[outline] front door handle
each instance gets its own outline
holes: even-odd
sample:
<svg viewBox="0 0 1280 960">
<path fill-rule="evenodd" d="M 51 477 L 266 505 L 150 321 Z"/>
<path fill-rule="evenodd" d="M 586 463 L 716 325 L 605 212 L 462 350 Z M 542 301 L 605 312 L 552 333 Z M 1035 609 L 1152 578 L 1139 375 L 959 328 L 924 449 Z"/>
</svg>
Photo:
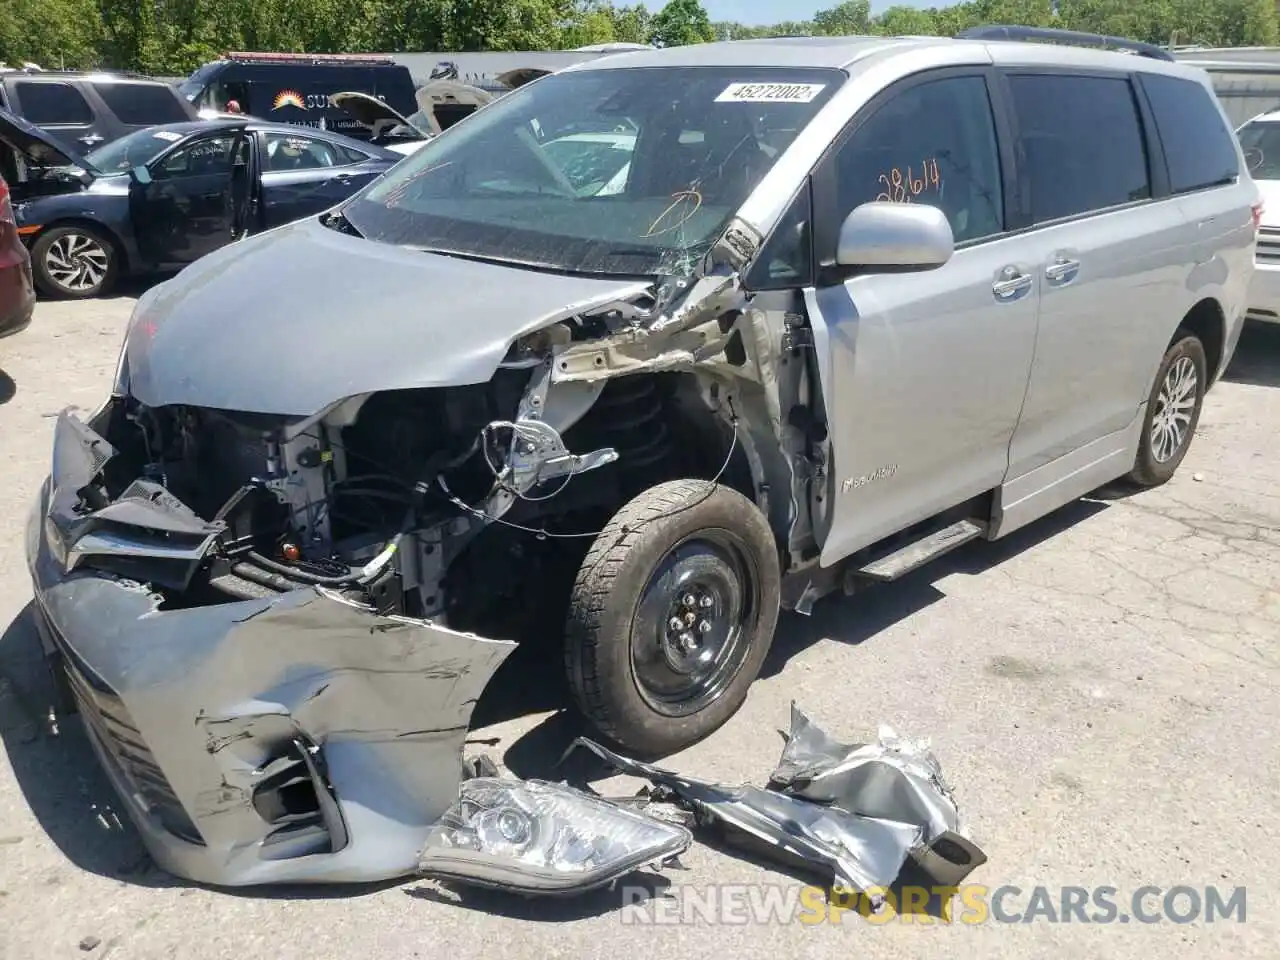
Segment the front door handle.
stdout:
<svg viewBox="0 0 1280 960">
<path fill-rule="evenodd" d="M 1058 256 L 1054 261 L 1045 268 L 1045 277 L 1051 281 L 1060 281 L 1076 273 L 1080 267 L 1080 261 Z"/>
<path fill-rule="evenodd" d="M 83 136 L 78 138 L 78 141 L 88 146 L 94 145 L 103 141 L 105 137 L 95 134 Z"/>
<path fill-rule="evenodd" d="M 1016 274 L 1012 276 L 1007 276 L 1010 271 L 1006 271 L 1006 278 L 993 283 L 992 289 L 997 298 L 1008 299 L 1029 288 L 1033 282 L 1033 277 L 1029 274 Z"/>
</svg>

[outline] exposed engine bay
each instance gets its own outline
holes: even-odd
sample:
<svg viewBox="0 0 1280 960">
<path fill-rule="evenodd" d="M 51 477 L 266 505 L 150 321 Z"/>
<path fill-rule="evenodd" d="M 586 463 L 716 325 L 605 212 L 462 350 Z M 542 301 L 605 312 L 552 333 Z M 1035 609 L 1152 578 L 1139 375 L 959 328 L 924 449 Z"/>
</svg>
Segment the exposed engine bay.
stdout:
<svg viewBox="0 0 1280 960">
<path fill-rule="evenodd" d="M 534 609 L 547 616 L 563 594 L 591 541 L 622 503 L 656 483 L 678 477 L 717 479 L 767 503 L 768 475 L 792 473 L 777 453 L 763 466 L 754 454 L 753 431 L 775 444 L 778 424 L 759 396 L 737 389 L 751 371 L 741 332 L 751 315 L 739 313 L 690 338 L 683 322 L 670 332 L 668 357 L 644 358 L 648 345 L 625 334 L 646 304 L 642 298 L 541 330 L 517 343 L 488 383 L 432 389 L 387 391 L 348 398 L 312 417 L 302 419 L 182 406 L 148 407 L 128 395 L 116 396 L 96 424 L 114 452 L 95 485 L 81 489 L 81 514 L 147 491 L 164 491 L 206 526 L 198 547 L 167 554 L 114 542 L 82 543 L 79 563 L 149 584 L 174 609 L 265 597 L 315 585 L 334 590 L 383 614 L 444 620 L 450 627 L 508 639 L 523 634 Z M 694 372 L 697 348 L 735 368 L 718 377 L 712 364 Z M 794 502 L 784 507 L 792 521 L 802 513 Z"/>
<path fill-rule="evenodd" d="M 197 570 L 138 569 L 135 558 L 94 557 L 93 565 L 144 578 L 169 592 L 175 605 L 257 597 L 315 584 L 356 593 L 381 612 L 425 618 L 444 612 L 449 597 L 461 603 L 468 593 L 466 581 L 447 585 L 445 572 L 503 506 L 505 549 L 517 555 L 558 535 L 585 530 L 625 487 L 644 478 L 642 471 L 674 453 L 663 419 L 662 383 L 652 378 L 618 382 L 569 433 L 572 440 L 611 439 L 627 453 L 627 477 L 609 476 L 599 483 L 571 485 L 577 475 L 619 461 L 617 446 L 601 446 L 582 456 L 569 453 L 559 432 L 544 420 L 512 419 L 529 380 L 529 371 L 501 371 L 489 385 L 377 394 L 343 405 L 311 424 L 271 423 L 270 418 L 191 408 L 150 409 L 124 400 L 107 433 L 119 452 L 104 475 L 103 503 L 118 499 L 139 476 L 160 485 L 202 518 L 225 526 L 208 561 Z M 492 584 L 494 551 L 487 550 L 486 579 Z"/>
</svg>

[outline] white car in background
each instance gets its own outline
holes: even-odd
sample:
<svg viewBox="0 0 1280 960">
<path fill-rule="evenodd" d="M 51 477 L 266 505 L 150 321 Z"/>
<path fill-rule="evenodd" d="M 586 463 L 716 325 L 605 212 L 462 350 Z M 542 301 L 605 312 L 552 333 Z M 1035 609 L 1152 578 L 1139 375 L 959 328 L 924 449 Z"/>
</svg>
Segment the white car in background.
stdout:
<svg viewBox="0 0 1280 960">
<path fill-rule="evenodd" d="M 1254 117 L 1236 131 L 1249 169 L 1262 195 L 1264 205 L 1258 230 L 1254 273 L 1250 288 L 1247 313 L 1249 319 L 1280 325 L 1280 109 Z"/>
</svg>

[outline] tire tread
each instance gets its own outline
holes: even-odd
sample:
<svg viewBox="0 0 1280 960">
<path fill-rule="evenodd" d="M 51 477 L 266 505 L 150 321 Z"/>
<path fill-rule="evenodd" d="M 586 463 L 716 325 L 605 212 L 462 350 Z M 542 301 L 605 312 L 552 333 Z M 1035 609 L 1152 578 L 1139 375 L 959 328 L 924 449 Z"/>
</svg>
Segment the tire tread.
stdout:
<svg viewBox="0 0 1280 960">
<path fill-rule="evenodd" d="M 662 530 L 654 525 L 664 518 L 695 507 L 714 498 L 728 496 L 740 499 L 751 514 L 745 522 L 759 525 L 773 542 L 767 522 L 754 505 L 730 488 L 697 478 L 673 480 L 654 486 L 622 507 L 594 540 L 576 575 L 569 606 L 563 650 L 566 671 L 577 706 L 602 735 L 617 744 L 625 741 L 625 733 L 610 700 L 601 668 L 604 646 L 617 640 L 607 632 L 608 600 L 618 586 L 618 579 L 626 567 L 627 556 L 649 533 Z M 760 561 L 776 563 L 776 557 Z"/>
</svg>

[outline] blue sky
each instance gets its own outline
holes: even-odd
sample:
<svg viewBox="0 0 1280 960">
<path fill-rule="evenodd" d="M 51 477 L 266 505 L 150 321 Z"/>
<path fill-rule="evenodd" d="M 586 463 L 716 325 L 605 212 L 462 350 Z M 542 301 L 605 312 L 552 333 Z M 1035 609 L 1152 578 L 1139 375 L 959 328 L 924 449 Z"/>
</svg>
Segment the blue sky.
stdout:
<svg viewBox="0 0 1280 960">
<path fill-rule="evenodd" d="M 815 11 L 836 6 L 841 0 L 701 0 L 713 21 L 734 21 L 749 25 L 770 24 L 786 20 L 800 20 L 809 18 Z M 933 6 L 944 7 L 952 5 L 957 0 L 872 0 L 872 11 L 877 12 L 894 5 L 925 7 Z M 661 9 L 663 2 L 648 4 L 652 10 Z"/>
</svg>

